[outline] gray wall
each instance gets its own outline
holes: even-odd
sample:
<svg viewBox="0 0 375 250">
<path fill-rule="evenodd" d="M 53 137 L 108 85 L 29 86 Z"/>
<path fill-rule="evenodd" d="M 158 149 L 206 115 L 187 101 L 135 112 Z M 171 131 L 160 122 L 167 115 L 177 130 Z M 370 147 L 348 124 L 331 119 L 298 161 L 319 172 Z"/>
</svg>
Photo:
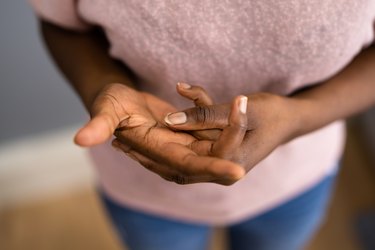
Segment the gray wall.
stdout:
<svg viewBox="0 0 375 250">
<path fill-rule="evenodd" d="M 50 59 L 46 53 L 40 38 L 37 26 L 37 21 L 30 7 L 25 0 L 1 0 L 0 5 L 0 116 L 0 143 L 23 136 L 42 132 L 49 130 L 82 123 L 87 116 L 78 99 L 65 81 L 52 64 Z"/>
</svg>

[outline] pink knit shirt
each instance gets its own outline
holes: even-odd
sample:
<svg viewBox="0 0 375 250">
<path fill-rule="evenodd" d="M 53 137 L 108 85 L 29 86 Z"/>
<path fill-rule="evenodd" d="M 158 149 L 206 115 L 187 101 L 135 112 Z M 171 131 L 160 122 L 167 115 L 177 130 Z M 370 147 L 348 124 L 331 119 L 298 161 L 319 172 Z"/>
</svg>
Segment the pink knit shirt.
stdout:
<svg viewBox="0 0 375 250">
<path fill-rule="evenodd" d="M 110 42 L 110 55 L 126 64 L 138 77 L 138 88 L 163 98 L 181 109 L 189 105 L 175 93 L 175 84 L 179 81 L 202 85 L 218 103 L 230 101 L 235 95 L 266 91 L 286 95 L 300 88 L 324 81 L 341 70 L 366 46 L 374 40 L 375 0 L 295 0 L 275 1 L 253 0 L 188 0 L 182 1 L 157 0 L 30 0 L 41 17 L 67 28 L 84 30 L 93 25 L 102 26 Z M 91 153 L 98 171 L 100 181 L 105 191 L 118 202 L 134 208 L 183 220 L 216 224 L 232 223 L 250 216 L 254 216 L 287 200 L 309 188 L 334 171 L 341 155 L 344 141 L 344 128 L 342 122 L 337 122 L 324 128 L 294 140 L 278 148 L 235 185 L 228 187 L 207 183 L 182 186 L 166 181 L 120 153 L 116 152 L 107 144 L 92 149 Z"/>
</svg>

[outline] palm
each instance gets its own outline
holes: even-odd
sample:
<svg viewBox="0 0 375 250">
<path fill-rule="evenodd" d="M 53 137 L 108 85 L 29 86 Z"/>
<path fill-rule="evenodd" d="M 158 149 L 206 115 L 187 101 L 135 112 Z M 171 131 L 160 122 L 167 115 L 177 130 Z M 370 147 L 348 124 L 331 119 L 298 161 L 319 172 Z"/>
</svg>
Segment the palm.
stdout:
<svg viewBox="0 0 375 250">
<path fill-rule="evenodd" d="M 137 98 L 138 105 L 136 108 L 129 110 L 129 105 L 128 101 L 123 98 L 119 98 L 122 100 L 121 106 L 123 111 L 128 106 L 128 110 L 125 113 L 125 119 L 121 120 L 119 123 L 115 133 L 116 137 L 129 146 L 138 150 L 138 152 L 145 154 L 158 161 L 163 161 L 171 155 L 171 151 L 176 151 L 175 149 L 183 150 L 185 153 L 196 154 L 192 151 L 188 150 L 186 146 L 190 147 L 194 144 L 203 142 L 198 140 L 193 136 L 185 132 L 176 132 L 172 130 L 164 125 L 164 118 L 167 113 L 174 112 L 178 110 L 170 104 L 150 94 L 141 92 Z"/>
<path fill-rule="evenodd" d="M 116 142 L 123 151 L 137 159 L 142 165 L 166 179 L 182 184 L 200 182 L 214 182 L 224 184 L 231 184 L 243 176 L 244 172 L 242 167 L 230 161 L 210 156 L 209 152 L 212 147 L 213 141 L 198 140 L 185 132 L 176 132 L 164 126 L 162 121 L 166 113 L 177 111 L 174 107 L 156 97 L 146 93 L 141 93 L 120 84 L 111 84 L 101 91 L 94 103 L 91 111 L 92 115 L 91 121 L 80 130 L 76 137 L 76 142 L 83 146 L 92 146 L 101 143 L 110 138 L 115 130 Z"/>
<path fill-rule="evenodd" d="M 116 129 L 116 135 L 125 139 L 129 143 L 142 145 L 142 142 L 154 143 L 161 146 L 164 143 L 170 142 L 179 143 L 185 145 L 197 140 L 192 136 L 183 132 L 176 133 L 163 125 L 163 121 L 164 117 L 167 113 L 177 111 L 174 107 L 168 103 L 150 94 L 142 92 L 138 92 L 122 85 L 116 85 L 105 90 L 98 98 L 96 102 L 98 107 L 96 108 L 108 113 L 112 114 Z"/>
</svg>

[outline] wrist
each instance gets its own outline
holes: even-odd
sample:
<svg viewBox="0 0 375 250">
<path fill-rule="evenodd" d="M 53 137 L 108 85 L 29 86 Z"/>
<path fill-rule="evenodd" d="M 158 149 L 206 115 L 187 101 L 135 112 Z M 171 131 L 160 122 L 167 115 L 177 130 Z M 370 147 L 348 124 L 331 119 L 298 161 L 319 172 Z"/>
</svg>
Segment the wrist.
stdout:
<svg viewBox="0 0 375 250">
<path fill-rule="evenodd" d="M 306 118 L 305 116 L 304 103 L 291 97 L 284 96 L 267 93 L 257 93 L 248 96 L 249 100 L 248 105 L 248 124 L 250 130 L 260 127 L 268 127 L 277 143 L 278 144 L 284 144 L 303 134 L 304 129 L 303 125 Z"/>
<path fill-rule="evenodd" d="M 282 116 L 284 121 L 282 121 L 284 127 L 286 132 L 284 138 L 282 138 L 282 144 L 286 143 L 304 134 L 304 128 L 303 124 L 305 123 L 305 111 L 304 109 L 305 103 L 303 103 L 299 100 L 289 97 L 280 96 L 281 98 L 281 104 L 284 108 L 284 113 Z"/>
<path fill-rule="evenodd" d="M 294 125 L 292 139 L 297 137 L 302 136 L 315 130 L 321 128 L 317 124 L 319 120 L 319 115 L 323 111 L 319 112 L 319 108 L 314 100 L 306 98 L 289 97 L 290 106 L 292 107 L 291 110 L 294 122 Z"/>
</svg>

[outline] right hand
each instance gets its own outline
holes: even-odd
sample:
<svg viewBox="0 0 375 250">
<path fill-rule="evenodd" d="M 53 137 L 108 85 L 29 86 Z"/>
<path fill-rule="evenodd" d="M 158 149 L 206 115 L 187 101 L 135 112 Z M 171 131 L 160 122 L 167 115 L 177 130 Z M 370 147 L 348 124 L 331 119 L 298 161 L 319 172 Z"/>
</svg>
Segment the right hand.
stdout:
<svg viewBox="0 0 375 250">
<path fill-rule="evenodd" d="M 219 184 L 228 185 L 232 184 L 241 178 L 245 173 L 244 168 L 236 163 L 216 157 L 216 152 L 220 152 L 224 149 L 234 151 L 242 141 L 244 134 L 241 129 L 235 130 L 232 125 L 228 132 L 228 138 L 222 138 L 216 141 L 200 140 L 185 132 L 175 132 L 165 126 L 163 120 L 167 113 L 176 111 L 175 107 L 152 95 L 136 91 L 122 84 L 109 84 L 101 91 L 95 100 L 90 111 L 92 119 L 76 134 L 75 141 L 80 146 L 93 146 L 104 142 L 115 134 L 117 139 L 113 141 L 113 145 L 118 148 L 150 170 L 167 180 L 182 184 L 187 184 L 201 182 L 214 182 Z M 235 100 L 233 106 L 233 122 L 247 122 L 238 115 L 237 100 Z M 234 143 L 223 143 L 231 137 Z M 203 152 L 198 154 L 195 152 Z"/>
</svg>

